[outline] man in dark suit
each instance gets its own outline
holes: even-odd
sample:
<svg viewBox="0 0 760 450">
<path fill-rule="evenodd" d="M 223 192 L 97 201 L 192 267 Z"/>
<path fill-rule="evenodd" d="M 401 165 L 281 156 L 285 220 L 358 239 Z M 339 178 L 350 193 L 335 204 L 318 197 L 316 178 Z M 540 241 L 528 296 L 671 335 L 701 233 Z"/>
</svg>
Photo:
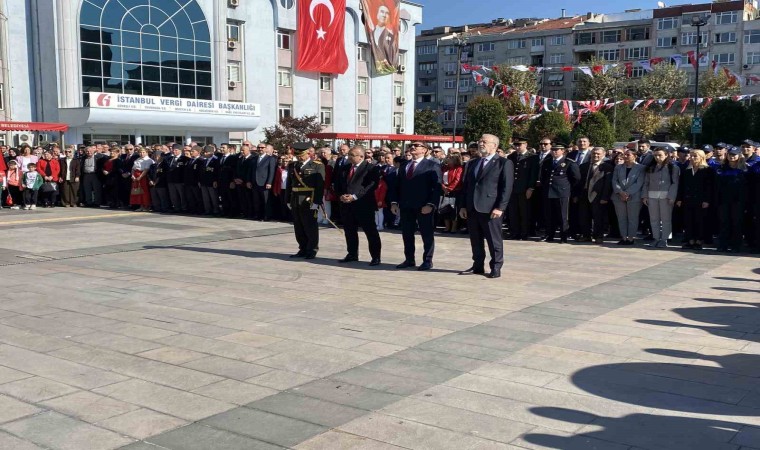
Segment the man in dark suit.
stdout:
<svg viewBox="0 0 760 450">
<path fill-rule="evenodd" d="M 361 227 L 368 241 L 371 259 L 370 266 L 378 266 L 381 261 L 381 241 L 374 218 L 376 208 L 375 193 L 380 180 L 380 168 L 365 160 L 363 147 L 357 146 L 348 151 L 349 169 L 341 172 L 341 179 L 333 183 L 336 188 L 335 195 L 339 198 L 347 246 L 347 256 L 338 262 L 343 263 L 358 261 L 359 242 L 358 237 L 358 228 Z"/>
<path fill-rule="evenodd" d="M 540 167 L 547 158 L 551 159 L 552 138 L 544 137 L 539 142 L 537 154 L 539 158 L 539 179 L 536 185 L 537 193 L 536 191 L 532 197 L 532 219 L 530 233 L 532 234 L 541 229 L 545 229 L 543 200 L 542 195 L 540 195 L 541 190 L 540 179 Z"/>
<path fill-rule="evenodd" d="M 203 203 L 200 186 L 200 178 L 204 163 L 201 157 L 201 148 L 198 146 L 191 147 L 189 157 L 186 150 L 184 155 L 188 157 L 188 161 L 184 168 L 184 173 L 183 178 L 185 189 L 185 195 L 187 199 L 187 212 L 194 214 L 198 214 L 203 212 Z"/>
<path fill-rule="evenodd" d="M 185 166 L 189 160 L 183 154 L 183 146 L 179 144 L 173 144 L 172 149 L 172 157 L 169 163 L 167 178 L 170 197 L 174 213 L 187 212 L 187 204 L 184 187 L 184 176 Z"/>
<path fill-rule="evenodd" d="M 250 182 L 250 176 L 255 157 L 251 153 L 250 146 L 244 144 L 241 148 L 241 152 L 236 163 L 236 169 L 234 181 L 238 204 L 244 218 L 253 218 L 252 197 L 252 185 Z"/>
<path fill-rule="evenodd" d="M 590 139 L 584 135 L 576 139 L 577 149 L 569 152 L 566 157 L 566 158 L 575 162 L 577 166 L 579 166 L 590 161 L 592 150 Z M 581 238 L 579 211 L 578 208 L 578 203 L 571 202 L 569 209 L 570 230 L 570 234 L 577 239 Z"/>
<path fill-rule="evenodd" d="M 223 144 L 220 146 L 221 154 L 219 157 L 219 185 L 218 190 L 221 198 L 223 214 L 227 217 L 234 217 L 239 214 L 238 205 L 235 199 L 236 190 L 236 186 L 234 182 L 238 157 L 234 144 Z"/>
<path fill-rule="evenodd" d="M 552 155 L 544 160 L 541 166 L 540 174 L 546 231 L 546 235 L 542 240 L 548 242 L 553 242 L 557 227 L 559 226 L 561 243 L 566 243 L 569 229 L 569 205 L 573 187 L 580 181 L 580 175 L 578 165 L 565 157 L 565 147 L 560 145 L 552 146 Z"/>
<path fill-rule="evenodd" d="M 254 219 L 262 221 L 267 221 L 271 219 L 271 213 L 270 196 L 274 180 L 277 163 L 277 158 L 273 156 L 274 150 L 273 146 L 260 143 L 257 147 L 257 155 L 251 167 L 251 172 L 249 178 L 252 191 L 252 195 L 254 214 Z"/>
<path fill-rule="evenodd" d="M 579 222 L 579 242 L 590 242 L 592 237 L 597 244 L 602 244 L 608 216 L 608 206 L 612 192 L 612 173 L 614 168 L 613 164 L 605 161 L 605 148 L 597 147 L 592 151 L 590 160 L 580 165 L 579 169 L 581 182 L 576 185 L 576 192 L 572 201 L 577 205 Z"/>
<path fill-rule="evenodd" d="M 536 188 L 539 170 L 539 156 L 528 152 L 526 140 L 517 140 L 517 150 L 508 156 L 514 167 L 514 184 L 508 210 L 509 214 L 510 238 L 522 240 L 527 240 L 531 229 L 531 205 L 530 201 Z"/>
<path fill-rule="evenodd" d="M 81 165 L 80 161 L 74 157 L 74 146 L 71 145 L 66 148 L 64 157 L 60 159 L 60 174 L 61 186 L 60 191 L 62 195 L 62 203 L 64 207 L 76 207 L 78 200 L 78 196 L 81 173 Z"/>
<path fill-rule="evenodd" d="M 496 154 L 499 144 L 499 137 L 484 133 L 479 142 L 480 158 L 473 160 L 467 167 L 463 182 L 464 206 L 460 211 L 460 216 L 467 220 L 473 256 L 473 267 L 462 273 L 484 274 L 485 250 L 483 240 L 487 242 L 491 260 L 489 278 L 500 278 L 504 260 L 502 230 L 503 215 L 510 199 L 514 182 L 514 165 L 510 159 L 501 157 Z"/>
<path fill-rule="evenodd" d="M 422 142 L 414 142 L 410 148 L 411 160 L 406 161 L 399 169 L 395 187 L 389 187 L 392 214 L 400 216 L 404 246 L 405 260 L 396 267 L 402 269 L 416 266 L 415 257 L 415 231 L 419 229 L 424 248 L 423 261 L 418 270 L 425 271 L 433 268 L 434 241 L 434 210 L 439 205 L 442 192 L 442 174 L 440 165 L 425 158 L 428 148 Z"/>
<path fill-rule="evenodd" d="M 215 150 L 214 146 L 208 145 L 204 148 L 204 161 L 200 164 L 202 167 L 200 178 L 200 187 L 202 196 L 204 212 L 207 215 L 218 215 L 220 211 L 219 206 L 219 201 L 218 190 L 219 182 L 220 162 L 218 156 L 214 154 Z"/>
</svg>

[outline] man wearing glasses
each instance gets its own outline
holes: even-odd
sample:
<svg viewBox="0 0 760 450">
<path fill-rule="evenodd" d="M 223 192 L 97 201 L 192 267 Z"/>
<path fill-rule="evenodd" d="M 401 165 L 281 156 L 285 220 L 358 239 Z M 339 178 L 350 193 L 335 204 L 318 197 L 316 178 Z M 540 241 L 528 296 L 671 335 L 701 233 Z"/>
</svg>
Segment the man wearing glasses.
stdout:
<svg viewBox="0 0 760 450">
<path fill-rule="evenodd" d="M 566 243 L 569 226 L 569 207 L 571 195 L 574 187 L 580 180 L 580 173 L 578 165 L 573 161 L 565 157 L 566 147 L 559 145 L 554 145 L 551 150 L 551 157 L 547 157 L 541 165 L 540 174 L 544 210 L 546 234 L 542 241 L 553 243 L 557 227 L 560 227 L 560 243 Z"/>
<path fill-rule="evenodd" d="M 442 192 L 442 176 L 440 164 L 425 158 L 428 148 L 420 142 L 416 142 L 411 145 L 409 150 L 411 159 L 404 162 L 399 169 L 395 187 L 389 187 L 388 196 L 391 202 L 391 212 L 396 216 L 400 215 L 400 220 L 404 245 L 405 260 L 396 267 L 400 269 L 416 267 L 415 252 L 415 233 L 418 228 L 423 241 L 423 262 L 417 269 L 423 271 L 433 269 L 434 237 L 434 210 L 439 205 Z"/>
</svg>

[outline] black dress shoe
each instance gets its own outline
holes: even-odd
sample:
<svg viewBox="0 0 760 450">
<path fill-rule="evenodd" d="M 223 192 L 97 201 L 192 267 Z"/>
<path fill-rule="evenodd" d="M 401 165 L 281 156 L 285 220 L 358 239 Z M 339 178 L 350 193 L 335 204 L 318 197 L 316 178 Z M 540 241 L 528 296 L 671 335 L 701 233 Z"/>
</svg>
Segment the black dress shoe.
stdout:
<svg viewBox="0 0 760 450">
<path fill-rule="evenodd" d="M 433 268 L 433 264 L 428 262 L 425 262 L 421 264 L 417 270 L 420 271 L 425 271 L 429 270 Z"/>
<path fill-rule="evenodd" d="M 555 237 L 545 236 L 541 238 L 540 241 L 545 242 L 553 242 Z"/>
<path fill-rule="evenodd" d="M 313 252 L 308 252 L 304 257 L 304 259 L 308 260 L 312 260 L 316 258 L 317 252 L 315 251 L 311 251 Z"/>
<path fill-rule="evenodd" d="M 290 258 L 302 258 L 306 256 L 307 255 L 306 252 L 300 251 L 298 253 L 291 255 L 290 254 Z"/>
<path fill-rule="evenodd" d="M 416 263 L 412 261 L 405 261 L 395 267 L 398 269 L 403 269 L 412 267 L 416 267 Z"/>
<path fill-rule="evenodd" d="M 369 264 L 369 266 L 377 266 L 381 264 L 381 260 L 378 258 L 373 258 Z"/>
<path fill-rule="evenodd" d="M 358 261 L 358 257 L 350 255 L 346 255 L 343 259 L 338 260 L 339 263 L 345 263 L 354 262 Z"/>
<path fill-rule="evenodd" d="M 501 276 L 500 270 L 492 270 L 487 276 L 488 278 L 495 279 L 500 278 Z"/>
<path fill-rule="evenodd" d="M 485 272 L 483 268 L 478 268 L 472 267 L 468 269 L 459 273 L 460 275 L 473 274 L 477 275 L 481 275 L 485 274 Z"/>
<path fill-rule="evenodd" d="M 563 244 L 568 243 L 568 239 L 567 237 L 563 237 L 561 238 L 560 239 L 560 243 Z"/>
</svg>

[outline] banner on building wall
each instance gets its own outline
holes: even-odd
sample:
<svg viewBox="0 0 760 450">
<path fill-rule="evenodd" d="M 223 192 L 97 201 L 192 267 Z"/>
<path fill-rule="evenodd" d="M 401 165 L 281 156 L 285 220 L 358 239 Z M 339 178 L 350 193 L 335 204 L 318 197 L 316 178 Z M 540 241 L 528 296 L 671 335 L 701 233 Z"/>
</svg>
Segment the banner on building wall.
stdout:
<svg viewBox="0 0 760 450">
<path fill-rule="evenodd" d="M 361 0 L 364 16 L 364 20 L 367 36 L 376 70 L 380 74 L 391 74 L 396 72 L 396 66 L 398 61 L 399 49 L 400 15 L 400 0 Z"/>
<path fill-rule="evenodd" d="M 178 113 L 187 113 L 260 117 L 260 108 L 258 104 L 234 102 L 227 102 L 208 100 L 200 100 L 184 98 L 163 97 L 110 93 L 89 92 L 90 108 L 97 108 L 140 111 L 148 111 Z"/>
<path fill-rule="evenodd" d="M 345 29 L 346 0 L 298 0 L 298 28 L 297 37 L 298 55 L 296 68 L 301 71 L 344 74 L 348 67 L 348 59 L 346 54 L 344 37 Z"/>
</svg>

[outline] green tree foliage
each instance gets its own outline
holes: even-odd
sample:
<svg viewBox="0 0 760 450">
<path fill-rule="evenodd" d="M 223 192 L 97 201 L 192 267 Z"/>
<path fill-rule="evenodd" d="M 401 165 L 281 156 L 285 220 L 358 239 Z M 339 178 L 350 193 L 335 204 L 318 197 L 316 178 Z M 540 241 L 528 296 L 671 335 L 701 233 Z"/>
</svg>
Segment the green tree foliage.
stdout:
<svg viewBox="0 0 760 450">
<path fill-rule="evenodd" d="M 691 132 L 691 123 L 692 117 L 685 115 L 673 115 L 668 122 L 668 128 L 670 139 L 673 141 L 683 145 L 691 141 L 692 137 Z"/>
<path fill-rule="evenodd" d="M 584 115 L 580 124 L 575 127 L 572 134 L 573 141 L 579 137 L 586 136 L 590 139 L 592 146 L 610 147 L 614 141 L 612 126 L 605 115 L 599 112 Z"/>
<path fill-rule="evenodd" d="M 630 82 L 625 76 L 625 67 L 619 64 L 617 67 L 611 68 L 604 73 L 600 72 L 594 73 L 593 77 L 583 74 L 579 74 L 577 99 L 582 100 L 599 100 L 607 98 L 621 98 L 622 93 L 625 91 Z M 590 67 L 599 66 L 603 66 L 610 63 L 601 59 L 593 58 L 585 64 Z M 622 77 L 616 80 L 615 76 Z"/>
<path fill-rule="evenodd" d="M 750 117 L 747 108 L 740 103 L 732 100 L 727 99 L 714 102 L 705 112 L 703 116 L 703 130 L 702 141 L 708 143 L 725 142 L 735 144 L 740 142 L 746 138 L 747 130 L 749 129 Z"/>
<path fill-rule="evenodd" d="M 414 133 L 418 135 L 442 135 L 442 129 L 441 125 L 437 120 L 438 116 L 436 112 L 429 109 L 423 110 L 416 110 L 414 117 Z"/>
<path fill-rule="evenodd" d="M 323 128 L 317 115 L 298 117 L 283 117 L 279 123 L 270 127 L 264 128 L 265 140 L 267 143 L 273 145 L 276 150 L 282 151 L 296 142 L 300 142 L 308 139 L 306 134 L 320 133 Z"/>
<path fill-rule="evenodd" d="M 640 109 L 635 112 L 635 129 L 645 137 L 649 138 L 655 135 L 662 125 L 662 121 L 661 117 L 656 111 Z"/>
<path fill-rule="evenodd" d="M 700 73 L 700 80 L 699 87 L 700 97 L 706 97 L 704 98 L 738 95 L 741 91 L 741 85 L 737 82 L 733 82 L 723 71 L 719 71 L 716 76 L 712 70 L 710 70 Z"/>
<path fill-rule="evenodd" d="M 505 65 L 501 66 L 496 66 L 493 71 L 488 75 L 497 82 L 509 87 L 518 92 L 522 91 L 534 94 L 538 94 L 538 79 L 534 72 L 525 71 L 525 72 L 512 69 Z M 531 114 L 534 110 L 528 105 L 523 105 L 517 95 L 510 95 L 506 97 L 500 97 L 504 103 L 507 115 Z M 499 94 L 497 89 L 497 95 Z"/>
<path fill-rule="evenodd" d="M 556 142 L 565 144 L 569 143 L 572 130 L 572 126 L 562 113 L 558 112 L 550 112 L 542 115 L 536 119 L 530 122 L 526 137 L 530 144 L 537 148 L 540 140 L 547 137 Z"/>
<path fill-rule="evenodd" d="M 638 98 L 647 99 L 652 98 L 656 99 L 665 98 L 681 98 L 686 96 L 687 92 L 687 84 L 688 80 L 686 72 L 678 69 L 673 65 L 665 63 L 661 63 L 653 66 L 653 70 L 640 79 L 635 85 Z"/>
<path fill-rule="evenodd" d="M 619 104 L 617 106 L 603 111 L 609 122 L 609 123 L 613 125 L 615 141 L 618 142 L 627 142 L 632 140 L 632 134 L 635 130 L 636 126 L 636 118 L 634 112 L 629 105 Z M 615 109 L 617 109 L 617 113 L 615 113 Z"/>
<path fill-rule="evenodd" d="M 464 127 L 463 134 L 466 142 L 478 141 L 483 134 L 492 134 L 500 138 L 502 143 L 508 142 L 512 135 L 512 129 L 507 119 L 507 115 L 503 104 L 499 99 L 489 96 L 479 96 L 470 101 L 467 106 L 466 115 L 467 118 Z"/>
</svg>

